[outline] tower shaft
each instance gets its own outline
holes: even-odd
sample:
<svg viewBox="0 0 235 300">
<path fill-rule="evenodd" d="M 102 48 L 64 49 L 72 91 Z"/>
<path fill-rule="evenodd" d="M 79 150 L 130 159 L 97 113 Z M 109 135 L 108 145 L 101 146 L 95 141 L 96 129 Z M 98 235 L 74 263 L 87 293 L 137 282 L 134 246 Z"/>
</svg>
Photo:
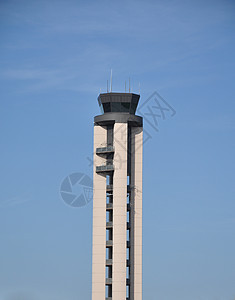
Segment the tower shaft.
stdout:
<svg viewBox="0 0 235 300">
<path fill-rule="evenodd" d="M 104 114 L 95 117 L 94 130 L 94 165 L 93 180 L 94 184 L 93 199 L 93 245 L 92 268 L 92 300 L 142 300 L 142 161 L 143 135 L 142 118 L 135 115 L 135 110 L 138 104 L 139 96 L 134 94 L 108 93 L 99 95 L 99 102 L 104 110 Z"/>
</svg>

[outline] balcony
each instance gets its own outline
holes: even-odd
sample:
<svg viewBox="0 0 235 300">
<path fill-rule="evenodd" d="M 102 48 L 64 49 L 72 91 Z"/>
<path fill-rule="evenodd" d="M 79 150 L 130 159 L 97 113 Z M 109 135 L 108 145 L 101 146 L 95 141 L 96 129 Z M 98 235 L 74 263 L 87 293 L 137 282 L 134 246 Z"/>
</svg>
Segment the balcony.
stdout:
<svg viewBox="0 0 235 300">
<path fill-rule="evenodd" d="M 112 297 L 106 297 L 106 299 L 104 300 L 112 300 Z M 130 300 L 130 298 L 126 298 L 126 300 Z"/>
<path fill-rule="evenodd" d="M 114 147 L 112 146 L 108 146 L 104 147 L 96 148 L 96 154 L 105 154 L 114 153 Z"/>
<path fill-rule="evenodd" d="M 113 190 L 113 185 L 111 184 L 106 186 L 106 191 L 108 192 L 112 192 Z"/>
<path fill-rule="evenodd" d="M 106 299 L 104 300 L 112 300 L 112 297 L 106 297 Z M 130 300 L 130 298 L 126 298 L 126 300 Z"/>
<path fill-rule="evenodd" d="M 97 166 L 96 169 L 96 173 L 106 173 L 113 172 L 114 170 L 114 165 L 104 165 L 100 166 Z"/>
<path fill-rule="evenodd" d="M 111 240 L 107 240 L 106 243 L 106 247 L 112 247 L 113 245 L 113 241 Z"/>
<path fill-rule="evenodd" d="M 106 221 L 106 226 L 107 230 L 108 228 L 112 228 L 113 226 L 113 222 L 111 221 L 107 222 Z M 129 231 L 130 227 L 131 227 L 129 222 L 125 223 L 127 224 L 127 228 Z"/>
<path fill-rule="evenodd" d="M 107 203 L 106 206 L 106 210 L 112 210 L 113 208 L 113 203 Z"/>
<path fill-rule="evenodd" d="M 113 190 L 113 184 L 108 185 L 106 187 L 106 191 L 108 192 L 112 192 Z M 127 185 L 127 192 L 131 192 L 131 188 L 130 185 Z"/>
<path fill-rule="evenodd" d="M 108 285 L 112 285 L 112 278 L 106 278 L 105 284 Z"/>
<path fill-rule="evenodd" d="M 111 266 L 112 264 L 112 259 L 106 259 L 106 266 Z"/>
<path fill-rule="evenodd" d="M 106 222 L 106 226 L 107 230 L 108 228 L 112 228 L 113 226 L 113 222 Z"/>
</svg>

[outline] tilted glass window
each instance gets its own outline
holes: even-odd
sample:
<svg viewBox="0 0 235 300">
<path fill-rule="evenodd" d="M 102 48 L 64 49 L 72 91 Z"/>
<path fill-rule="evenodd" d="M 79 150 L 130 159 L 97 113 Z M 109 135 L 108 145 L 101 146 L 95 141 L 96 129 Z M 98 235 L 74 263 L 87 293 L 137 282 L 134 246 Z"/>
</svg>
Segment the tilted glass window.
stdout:
<svg viewBox="0 0 235 300">
<path fill-rule="evenodd" d="M 130 107 L 130 103 L 128 102 L 123 102 L 125 103 L 121 103 L 121 112 L 125 112 L 129 113 Z"/>
<path fill-rule="evenodd" d="M 121 112 L 121 102 L 112 102 L 111 105 L 111 111 L 114 112 Z"/>
<path fill-rule="evenodd" d="M 136 108 L 137 108 L 137 104 L 133 103 L 131 103 L 130 114 L 135 114 Z"/>
<path fill-rule="evenodd" d="M 104 112 L 111 112 L 111 108 L 110 103 L 103 103 L 103 106 Z"/>
</svg>

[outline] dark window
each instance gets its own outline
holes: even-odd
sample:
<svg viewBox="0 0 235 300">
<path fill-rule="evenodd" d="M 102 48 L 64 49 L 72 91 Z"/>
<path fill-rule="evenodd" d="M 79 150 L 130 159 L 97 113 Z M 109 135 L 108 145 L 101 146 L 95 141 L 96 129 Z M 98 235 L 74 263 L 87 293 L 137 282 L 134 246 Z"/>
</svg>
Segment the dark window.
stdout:
<svg viewBox="0 0 235 300">
<path fill-rule="evenodd" d="M 112 102 L 111 105 L 111 111 L 114 112 L 121 112 L 121 103 L 119 102 Z"/>
<path fill-rule="evenodd" d="M 129 114 L 130 107 L 130 103 L 126 103 L 128 102 L 124 103 L 126 102 L 122 103 L 121 104 L 121 112 L 128 112 Z"/>
<path fill-rule="evenodd" d="M 130 114 L 135 114 L 136 108 L 137 108 L 137 104 L 133 103 L 131 103 Z"/>
<path fill-rule="evenodd" d="M 111 110 L 110 103 L 103 103 L 103 106 L 104 112 L 111 112 Z"/>
<path fill-rule="evenodd" d="M 99 106 L 102 114 L 104 113 L 102 104 L 101 103 L 100 96 L 98 99 Z"/>
</svg>

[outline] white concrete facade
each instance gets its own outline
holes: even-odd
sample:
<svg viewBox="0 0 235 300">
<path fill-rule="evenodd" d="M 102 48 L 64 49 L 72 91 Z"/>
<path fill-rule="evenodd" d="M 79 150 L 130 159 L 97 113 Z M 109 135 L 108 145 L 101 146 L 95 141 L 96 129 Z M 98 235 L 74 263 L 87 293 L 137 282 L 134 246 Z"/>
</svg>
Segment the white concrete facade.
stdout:
<svg viewBox="0 0 235 300">
<path fill-rule="evenodd" d="M 93 242 L 92 265 L 92 300 L 105 300 L 105 269 L 106 247 L 106 177 L 102 175 L 96 173 L 96 169 L 94 167 L 93 178 Z M 99 126 L 94 126 L 94 165 L 102 165 L 105 163 L 105 159 L 101 157 L 96 155 L 96 148 L 102 147 L 106 140 L 106 128 Z"/>
<path fill-rule="evenodd" d="M 131 253 L 130 258 L 131 259 L 130 266 L 130 282 L 131 280 L 130 289 L 130 299 L 138 300 L 142 300 L 142 167 L 143 145 L 143 129 L 138 127 L 132 127 L 131 142 L 132 155 L 131 166 L 131 186 L 132 190 L 131 197 L 131 212 L 130 225 L 131 229 L 130 240 L 130 249 Z"/>
<path fill-rule="evenodd" d="M 116 165 L 113 177 L 113 265 L 112 288 L 112 299 L 115 300 L 126 299 L 126 253 L 127 235 L 126 231 L 127 223 L 127 124 L 117 123 L 114 126 L 114 145 L 115 149 L 114 158 L 114 164 Z"/>
</svg>

